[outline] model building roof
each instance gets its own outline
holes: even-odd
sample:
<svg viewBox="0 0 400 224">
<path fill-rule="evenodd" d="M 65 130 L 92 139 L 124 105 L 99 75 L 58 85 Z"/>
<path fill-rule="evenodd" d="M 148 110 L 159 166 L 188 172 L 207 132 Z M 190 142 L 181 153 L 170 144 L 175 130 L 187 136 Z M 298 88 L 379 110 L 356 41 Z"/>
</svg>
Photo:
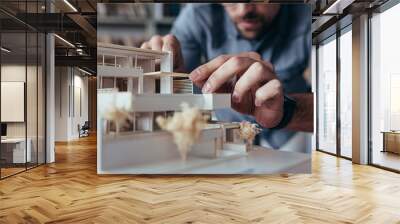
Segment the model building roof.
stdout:
<svg viewBox="0 0 400 224">
<path fill-rule="evenodd" d="M 157 71 L 159 72 L 150 72 L 142 74 L 145 76 L 164 77 L 181 77 L 188 78 L 189 76 L 189 74 L 185 73 L 168 72 Z"/>
<path fill-rule="evenodd" d="M 97 46 L 98 55 L 104 54 L 109 55 L 124 57 L 132 56 L 136 56 L 140 59 L 159 59 L 168 54 L 168 52 L 156 51 L 152 50 L 133 47 L 119 45 L 106 43 L 98 43 Z"/>
<path fill-rule="evenodd" d="M 231 98 L 230 94 L 141 94 L 137 95 L 135 94 L 132 98 L 132 112 L 156 112 L 173 111 L 177 111 L 181 109 L 181 104 L 186 103 L 192 107 L 196 107 L 201 110 L 206 110 L 210 111 L 219 109 L 230 108 L 231 106 Z"/>
<path fill-rule="evenodd" d="M 231 106 L 230 94 L 132 94 L 128 92 L 114 92 L 110 91 L 104 92 L 99 92 L 98 98 L 102 100 L 98 100 L 98 113 L 103 114 L 111 105 L 117 108 L 123 108 L 133 112 L 154 112 L 177 111 L 181 110 L 181 104 L 185 102 L 192 107 L 196 107 L 201 110 L 209 111 L 226 108 L 230 108 Z"/>
</svg>

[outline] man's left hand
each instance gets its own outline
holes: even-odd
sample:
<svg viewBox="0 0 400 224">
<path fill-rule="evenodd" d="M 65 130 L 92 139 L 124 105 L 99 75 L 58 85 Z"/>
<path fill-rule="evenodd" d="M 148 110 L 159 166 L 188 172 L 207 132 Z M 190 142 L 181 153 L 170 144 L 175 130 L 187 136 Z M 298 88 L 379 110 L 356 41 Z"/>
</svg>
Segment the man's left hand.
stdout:
<svg viewBox="0 0 400 224">
<path fill-rule="evenodd" d="M 236 111 L 254 116 L 258 123 L 266 128 L 276 127 L 282 119 L 283 115 L 283 109 L 284 95 L 281 82 L 278 80 L 271 63 L 262 60 L 260 55 L 254 52 L 246 52 L 234 55 L 222 55 L 214 59 L 207 63 L 200 66 L 191 72 L 190 78 L 197 87 L 202 88 L 203 93 L 212 93 L 216 92 L 223 93 L 232 93 L 232 106 Z"/>
</svg>

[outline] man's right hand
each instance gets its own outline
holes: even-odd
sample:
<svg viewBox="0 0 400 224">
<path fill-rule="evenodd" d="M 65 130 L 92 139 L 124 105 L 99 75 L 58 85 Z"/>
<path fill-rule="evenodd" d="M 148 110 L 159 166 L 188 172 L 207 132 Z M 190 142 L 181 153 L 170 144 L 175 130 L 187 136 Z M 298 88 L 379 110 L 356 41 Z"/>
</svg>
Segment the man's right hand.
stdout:
<svg viewBox="0 0 400 224">
<path fill-rule="evenodd" d="M 184 62 L 181 49 L 180 44 L 176 37 L 171 34 L 170 34 L 163 36 L 157 35 L 153 36 L 149 41 L 145 42 L 141 45 L 141 48 L 145 49 L 149 49 L 159 51 L 171 51 L 173 54 L 173 59 L 174 69 L 172 69 L 176 72 L 184 72 Z"/>
</svg>

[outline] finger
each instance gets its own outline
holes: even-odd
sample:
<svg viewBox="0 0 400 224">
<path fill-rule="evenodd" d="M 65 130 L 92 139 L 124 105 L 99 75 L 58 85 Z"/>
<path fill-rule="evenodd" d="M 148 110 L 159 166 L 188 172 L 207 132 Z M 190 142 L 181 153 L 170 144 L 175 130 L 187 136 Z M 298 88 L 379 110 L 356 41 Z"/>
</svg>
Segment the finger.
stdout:
<svg viewBox="0 0 400 224">
<path fill-rule="evenodd" d="M 174 68 L 176 68 L 183 64 L 181 52 L 181 48 L 179 42 L 175 36 L 171 34 L 168 34 L 162 38 L 163 42 L 162 51 L 169 51 L 173 53 L 173 62 Z"/>
<path fill-rule="evenodd" d="M 260 54 L 259 54 L 255 52 L 242 52 L 237 56 L 244 57 L 249 57 L 255 60 L 261 60 L 261 58 Z"/>
<path fill-rule="evenodd" d="M 234 78 L 238 75 L 240 75 L 250 67 L 254 61 L 253 59 L 248 57 L 243 57 L 235 56 L 233 57 L 232 57 L 218 68 L 217 70 L 210 75 L 203 87 L 203 92 L 208 93 L 214 92 L 218 89 L 225 83 L 229 82 L 232 78 Z"/>
<path fill-rule="evenodd" d="M 265 66 L 267 66 L 274 74 L 275 69 L 272 63 L 268 61 L 262 61 Z"/>
<path fill-rule="evenodd" d="M 147 49 L 151 49 L 149 42 L 144 42 L 141 46 L 140 48 Z"/>
<path fill-rule="evenodd" d="M 180 47 L 179 48 L 179 43 L 175 36 L 170 34 L 168 34 L 162 38 L 163 45 L 162 47 L 162 51 L 171 51 L 175 53 Z"/>
<path fill-rule="evenodd" d="M 283 90 L 281 82 L 277 79 L 273 79 L 268 82 L 258 89 L 255 94 L 255 106 L 258 107 L 262 106 L 263 104 L 272 99 L 274 99 L 278 97 L 283 97 Z"/>
<path fill-rule="evenodd" d="M 149 42 L 150 46 L 152 50 L 161 51 L 162 49 L 163 42 L 161 36 L 157 35 L 156 35 L 152 37 Z"/>
<path fill-rule="evenodd" d="M 190 78 L 195 85 L 197 85 L 199 84 L 201 80 L 205 80 L 206 79 L 217 69 L 231 57 L 228 55 L 220 55 L 207 63 L 202 65 L 198 67 L 190 73 Z"/>
<path fill-rule="evenodd" d="M 248 57 L 253 58 L 253 59 L 261 62 L 271 70 L 274 71 L 274 67 L 271 62 L 267 61 L 264 61 L 261 56 L 261 55 L 255 52 L 243 52 L 239 54 L 239 56 L 244 57 Z"/>
<path fill-rule="evenodd" d="M 250 65 L 250 66 L 247 70 L 239 79 L 236 83 L 235 86 L 232 96 L 232 100 L 236 102 L 241 102 L 241 101 L 247 92 L 251 90 L 253 88 L 258 88 L 268 81 L 270 76 L 268 73 L 272 72 L 262 63 L 258 61 Z"/>
</svg>

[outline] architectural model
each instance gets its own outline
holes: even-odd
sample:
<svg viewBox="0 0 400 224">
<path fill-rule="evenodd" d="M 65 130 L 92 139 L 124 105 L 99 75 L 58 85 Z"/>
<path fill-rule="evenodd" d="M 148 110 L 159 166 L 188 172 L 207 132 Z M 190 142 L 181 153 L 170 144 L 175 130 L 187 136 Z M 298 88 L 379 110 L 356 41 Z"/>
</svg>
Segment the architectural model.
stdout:
<svg viewBox="0 0 400 224">
<path fill-rule="evenodd" d="M 252 141 L 258 130 L 256 126 L 251 124 L 227 123 L 213 121 L 212 114 L 213 110 L 231 107 L 231 101 L 230 94 L 193 94 L 193 84 L 185 73 L 173 73 L 173 58 L 171 52 L 163 52 L 109 44 L 98 43 L 98 141 L 98 174 L 105 174 L 170 173 L 181 172 L 196 167 L 206 166 L 211 163 L 246 156 Z"/>
</svg>

